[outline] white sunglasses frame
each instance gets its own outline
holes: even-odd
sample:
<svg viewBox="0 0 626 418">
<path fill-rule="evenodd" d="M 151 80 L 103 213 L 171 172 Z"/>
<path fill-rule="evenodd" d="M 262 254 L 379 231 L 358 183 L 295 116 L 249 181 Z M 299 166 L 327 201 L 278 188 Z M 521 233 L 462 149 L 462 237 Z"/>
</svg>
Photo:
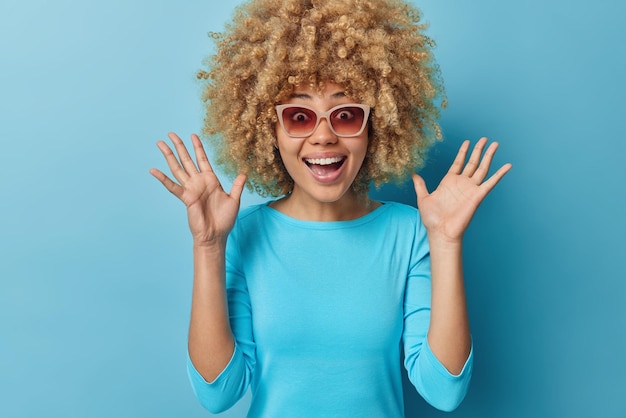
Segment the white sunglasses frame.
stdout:
<svg viewBox="0 0 626 418">
<path fill-rule="evenodd" d="M 284 104 L 275 106 L 279 123 L 285 134 L 294 138 L 303 138 L 308 137 L 313 134 L 318 127 L 322 118 L 325 118 L 332 133 L 339 137 L 349 138 L 361 135 L 368 123 L 371 109 L 368 105 L 353 103 L 346 103 L 335 106 L 327 111 L 325 112 L 320 112 L 313 108 L 313 107 L 301 104 Z M 335 131 L 329 117 L 332 113 L 344 107 L 356 107 L 362 109 L 364 113 L 363 123 L 359 130 L 353 134 L 341 134 Z M 284 125 L 283 118 L 283 112 L 286 108 L 297 107 L 312 111 L 316 116 L 316 121 L 315 125 L 311 131 L 303 134 L 294 135 L 288 132 Z"/>
</svg>

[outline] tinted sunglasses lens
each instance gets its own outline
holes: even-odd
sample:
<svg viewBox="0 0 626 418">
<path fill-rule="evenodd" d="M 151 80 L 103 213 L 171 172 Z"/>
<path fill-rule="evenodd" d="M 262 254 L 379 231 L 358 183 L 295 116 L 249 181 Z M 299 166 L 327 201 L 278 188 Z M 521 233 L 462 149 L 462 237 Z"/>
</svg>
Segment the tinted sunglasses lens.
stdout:
<svg viewBox="0 0 626 418">
<path fill-rule="evenodd" d="M 359 107 L 349 106 L 344 106 L 333 111 L 330 116 L 330 121 L 335 132 L 339 135 L 353 135 L 358 133 L 362 128 L 364 123 L 365 113 L 363 109 Z"/>
<path fill-rule="evenodd" d="M 314 129 L 317 119 L 315 112 L 310 109 L 294 106 L 283 109 L 282 116 L 283 125 L 288 134 L 297 136 L 311 133 Z"/>
</svg>

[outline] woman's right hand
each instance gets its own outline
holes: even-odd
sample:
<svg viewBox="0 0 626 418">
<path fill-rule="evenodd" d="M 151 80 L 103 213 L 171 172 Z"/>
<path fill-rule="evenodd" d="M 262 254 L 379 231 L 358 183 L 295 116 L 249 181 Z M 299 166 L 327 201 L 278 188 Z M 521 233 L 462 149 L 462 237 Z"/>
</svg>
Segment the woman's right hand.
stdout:
<svg viewBox="0 0 626 418">
<path fill-rule="evenodd" d="M 176 148 L 178 159 L 171 148 L 163 141 L 158 141 L 157 146 L 163 154 L 172 173 L 178 184 L 158 169 L 151 169 L 150 173 L 163 184 L 166 188 L 186 205 L 190 230 L 196 247 L 220 245 L 224 245 L 227 237 L 234 224 L 239 209 L 240 199 L 246 180 L 245 174 L 241 174 L 235 178 L 229 195 L 224 191 L 219 180 L 213 171 L 201 141 L 196 134 L 191 136 L 197 163 L 193 161 L 182 140 L 174 133 L 167 134 Z"/>
</svg>

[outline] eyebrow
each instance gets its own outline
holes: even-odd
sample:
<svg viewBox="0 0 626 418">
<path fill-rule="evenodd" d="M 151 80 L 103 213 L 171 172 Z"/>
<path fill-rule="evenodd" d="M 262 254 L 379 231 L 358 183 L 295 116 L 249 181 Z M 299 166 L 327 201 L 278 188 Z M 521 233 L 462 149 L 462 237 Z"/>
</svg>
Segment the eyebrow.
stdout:
<svg viewBox="0 0 626 418">
<path fill-rule="evenodd" d="M 300 99 L 311 100 L 312 96 L 308 94 L 304 93 L 294 93 L 290 95 L 290 98 Z M 347 96 L 346 95 L 345 92 L 342 91 L 334 93 L 329 97 L 333 99 L 339 99 Z"/>
</svg>

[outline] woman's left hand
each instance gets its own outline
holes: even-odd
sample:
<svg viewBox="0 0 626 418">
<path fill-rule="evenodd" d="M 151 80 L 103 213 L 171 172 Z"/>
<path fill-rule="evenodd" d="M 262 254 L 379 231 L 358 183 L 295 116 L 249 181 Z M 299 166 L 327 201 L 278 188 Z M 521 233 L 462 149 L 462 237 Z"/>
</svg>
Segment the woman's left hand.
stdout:
<svg viewBox="0 0 626 418">
<path fill-rule="evenodd" d="M 430 239 L 436 238 L 454 243 L 460 242 L 477 208 L 485 197 L 511 168 L 512 164 L 506 164 L 501 167 L 490 177 L 486 179 L 494 155 L 498 146 L 498 142 L 491 142 L 481 159 L 488 138 L 481 138 L 474 147 L 467 163 L 465 161 L 470 144 L 469 140 L 463 142 L 451 167 L 435 191 L 429 193 L 421 176 L 414 174 L 413 179 L 422 221 L 427 229 Z"/>
</svg>

